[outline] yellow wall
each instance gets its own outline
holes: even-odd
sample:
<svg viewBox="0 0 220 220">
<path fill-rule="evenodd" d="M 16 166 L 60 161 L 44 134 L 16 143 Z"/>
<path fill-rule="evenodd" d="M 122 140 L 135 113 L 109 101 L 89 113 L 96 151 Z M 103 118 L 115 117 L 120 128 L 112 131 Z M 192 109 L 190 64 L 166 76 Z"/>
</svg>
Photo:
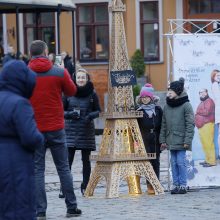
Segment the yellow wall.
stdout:
<svg viewBox="0 0 220 220">
<path fill-rule="evenodd" d="M 135 1 L 133 0 L 124 0 L 124 4 L 126 5 L 126 11 L 124 17 L 125 29 L 127 42 L 128 48 L 128 53 L 129 57 L 131 57 L 136 49 L 136 22 L 135 5 Z"/>
<path fill-rule="evenodd" d="M 155 65 L 154 64 L 148 65 L 146 67 L 147 70 L 150 69 L 149 74 L 150 79 L 153 85 L 155 85 L 156 90 L 166 90 L 167 86 L 167 45 L 167 40 L 165 36 L 161 36 L 163 39 L 163 52 L 164 60 L 163 64 L 159 64 Z M 162 13 L 163 19 L 163 34 L 167 33 L 169 29 L 169 24 L 167 21 L 167 19 L 176 18 L 176 0 L 164 0 L 163 3 L 163 9 Z"/>
<path fill-rule="evenodd" d="M 6 16 L 7 22 L 7 33 L 8 41 L 8 45 L 12 45 L 15 49 L 15 51 L 17 51 L 16 38 L 16 15 L 14 14 L 7 14 L 7 18 Z M 11 33 L 9 33 L 9 30 L 12 30 L 14 27 L 14 34 L 15 32 L 14 39 Z"/>
<path fill-rule="evenodd" d="M 60 18 L 60 40 L 61 52 L 63 51 L 67 51 L 70 55 L 71 57 L 73 52 L 72 50 L 73 46 L 72 45 L 72 12 L 62 12 Z"/>
</svg>

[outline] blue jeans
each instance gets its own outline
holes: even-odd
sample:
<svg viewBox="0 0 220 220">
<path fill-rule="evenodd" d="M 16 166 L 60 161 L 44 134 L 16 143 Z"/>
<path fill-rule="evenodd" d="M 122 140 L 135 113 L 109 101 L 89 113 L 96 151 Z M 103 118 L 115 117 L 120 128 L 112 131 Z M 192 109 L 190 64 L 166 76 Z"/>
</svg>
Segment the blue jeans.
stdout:
<svg viewBox="0 0 220 220">
<path fill-rule="evenodd" d="M 65 195 L 65 200 L 67 209 L 73 209 L 77 207 L 76 197 L 75 196 L 73 186 L 73 181 L 69 166 L 68 157 L 68 152 L 66 144 L 66 138 L 64 129 L 48 132 L 43 132 L 44 138 L 45 138 L 45 142 L 44 146 L 40 146 L 35 152 L 35 177 L 36 193 L 36 197 L 37 213 L 46 212 L 47 206 L 47 201 L 45 189 L 45 160 L 46 148 L 50 148 L 51 152 L 60 180 L 63 191 Z"/>
<path fill-rule="evenodd" d="M 176 186 L 181 186 L 186 187 L 187 183 L 187 172 L 186 155 L 186 150 L 171 150 L 171 165 L 172 171 L 173 185 Z"/>
</svg>

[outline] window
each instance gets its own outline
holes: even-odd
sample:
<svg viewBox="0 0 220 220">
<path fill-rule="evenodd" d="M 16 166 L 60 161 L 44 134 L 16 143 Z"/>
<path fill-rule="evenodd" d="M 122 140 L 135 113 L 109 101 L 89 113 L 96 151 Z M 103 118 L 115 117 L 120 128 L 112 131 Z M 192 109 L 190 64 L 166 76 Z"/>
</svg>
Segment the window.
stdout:
<svg viewBox="0 0 220 220">
<path fill-rule="evenodd" d="M 220 1 L 218 0 L 188 0 L 189 8 L 189 14 L 193 15 L 194 14 L 202 14 L 219 13 L 220 11 Z"/>
<path fill-rule="evenodd" d="M 24 14 L 24 29 L 25 49 L 25 53 L 28 53 L 29 48 L 32 41 L 37 39 L 45 41 L 47 43 L 48 47 L 50 53 L 55 53 L 55 21 L 54 17 L 55 17 L 54 13 L 49 12 L 47 13 L 28 13 Z"/>
<path fill-rule="evenodd" d="M 205 28 L 206 23 L 201 23 L 195 22 L 193 23 L 197 26 L 191 25 L 191 33 L 205 33 L 207 30 L 207 28 Z M 199 29 L 202 28 L 201 30 Z"/>
<path fill-rule="evenodd" d="M 158 1 L 147 1 L 145 2 L 140 2 L 140 21 L 141 41 L 141 49 L 143 53 L 146 62 L 147 61 L 159 61 L 160 57 L 159 54 L 159 14 Z"/>
<path fill-rule="evenodd" d="M 218 0 L 188 0 L 184 1 L 184 18 L 187 19 L 197 19 L 195 20 L 204 19 L 220 19 L 220 1 Z M 204 33 L 205 31 L 210 32 L 215 31 L 215 34 L 219 32 L 218 28 L 219 28 L 218 24 L 215 25 L 214 23 L 210 25 L 209 26 L 207 22 L 203 21 L 199 22 L 198 20 L 198 22 L 194 22 L 198 27 L 189 24 L 185 26 L 185 28 L 193 33 L 197 32 L 198 33 Z M 204 30 L 206 31 L 200 30 L 199 31 L 199 27 L 205 27 Z M 207 25 L 206 27 L 204 26 Z"/>
<path fill-rule="evenodd" d="M 77 31 L 77 55 L 81 62 L 82 61 L 88 62 L 95 61 L 107 61 L 109 57 L 109 32 L 108 9 L 108 3 L 98 3 L 96 4 L 81 4 L 77 5 L 77 17 L 76 21 Z"/>
</svg>

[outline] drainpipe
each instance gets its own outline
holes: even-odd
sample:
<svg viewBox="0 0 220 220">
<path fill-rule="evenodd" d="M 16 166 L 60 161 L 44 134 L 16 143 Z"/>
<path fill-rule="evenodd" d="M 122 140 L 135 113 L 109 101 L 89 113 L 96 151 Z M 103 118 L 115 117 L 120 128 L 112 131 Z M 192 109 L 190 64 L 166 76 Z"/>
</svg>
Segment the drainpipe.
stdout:
<svg viewBox="0 0 220 220">
<path fill-rule="evenodd" d="M 75 18 L 74 20 L 75 16 L 74 18 L 75 14 L 73 9 L 72 14 L 72 44 L 73 58 L 73 65 L 74 69 L 73 70 L 74 74 L 76 71 L 76 66 L 75 63 L 76 65 L 75 50 Z"/>
<path fill-rule="evenodd" d="M 16 58 L 19 59 L 20 46 L 20 42 L 19 29 L 19 9 L 20 8 L 16 7 L 16 37 L 17 49 L 17 53 Z"/>
<path fill-rule="evenodd" d="M 62 4 L 58 4 L 57 17 L 57 46 L 58 54 L 60 54 L 60 16 L 61 12 Z"/>
<path fill-rule="evenodd" d="M 3 14 L 3 42 L 4 54 L 7 54 L 8 52 L 8 46 L 7 31 L 7 19 L 6 14 Z"/>
</svg>

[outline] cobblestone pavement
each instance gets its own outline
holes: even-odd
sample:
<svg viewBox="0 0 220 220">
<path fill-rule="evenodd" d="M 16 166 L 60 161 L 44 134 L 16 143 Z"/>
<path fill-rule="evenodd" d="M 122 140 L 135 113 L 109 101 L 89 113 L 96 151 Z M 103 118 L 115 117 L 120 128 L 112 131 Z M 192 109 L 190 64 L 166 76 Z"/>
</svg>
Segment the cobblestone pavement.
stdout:
<svg viewBox="0 0 220 220">
<path fill-rule="evenodd" d="M 146 184 L 142 177 L 141 189 L 144 193 L 139 196 L 128 196 L 128 191 L 126 183 L 122 181 L 120 188 L 120 198 L 112 199 L 107 199 L 104 197 L 106 188 L 105 185 L 99 184 L 94 193 L 94 197 L 90 198 L 81 197 L 80 187 L 82 176 L 81 172 L 82 168 L 81 157 L 80 152 L 77 152 L 72 171 L 74 182 L 74 186 L 79 208 L 83 210 L 83 215 L 76 218 L 80 220 L 85 219 L 93 220 L 97 219 L 108 220 L 114 219 L 115 220 L 128 220 L 143 219 L 155 220 L 159 219 L 168 220 L 197 220 L 197 219 L 201 220 L 205 219 L 214 220 L 220 219 L 220 189 L 207 189 L 192 191 L 184 195 L 172 195 L 168 192 L 165 192 L 165 195 L 155 196 L 150 196 L 146 194 Z M 66 209 L 64 199 L 60 199 L 58 198 L 60 183 L 53 163 L 52 162 L 51 154 L 48 151 L 46 157 L 47 162 L 46 167 L 46 185 L 48 200 L 47 220 L 61 220 L 66 219 L 65 216 Z M 161 182 L 165 189 L 167 189 L 168 176 L 167 175 L 167 153 L 166 151 L 161 154 Z M 99 143 L 101 137 L 97 137 L 97 142 Z"/>
</svg>

